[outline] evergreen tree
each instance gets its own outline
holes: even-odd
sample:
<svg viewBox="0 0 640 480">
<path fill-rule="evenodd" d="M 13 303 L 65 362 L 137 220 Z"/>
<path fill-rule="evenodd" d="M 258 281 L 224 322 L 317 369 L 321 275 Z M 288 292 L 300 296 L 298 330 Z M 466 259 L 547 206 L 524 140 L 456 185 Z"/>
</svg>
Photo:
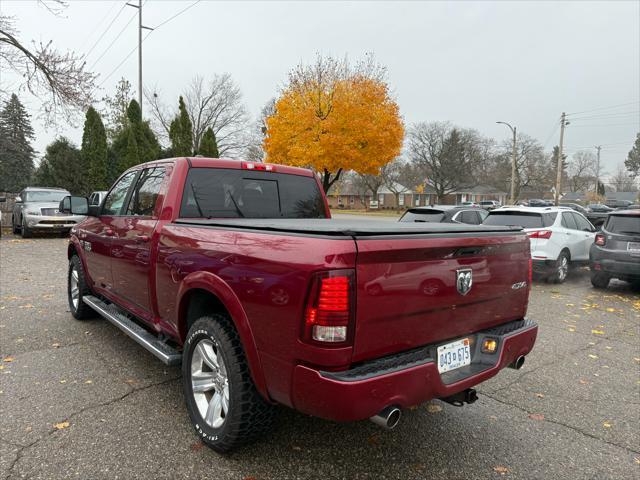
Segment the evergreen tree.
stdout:
<svg viewBox="0 0 640 480">
<path fill-rule="evenodd" d="M 199 149 L 197 153 L 206 157 L 213 158 L 219 158 L 219 153 L 216 138 L 212 128 L 208 128 L 205 132 L 201 140 Z"/>
<path fill-rule="evenodd" d="M 60 137 L 46 147 L 46 152 L 36 175 L 39 184 L 42 182 L 41 186 L 52 186 L 64 188 L 68 190 L 73 194 L 78 195 L 89 193 L 88 185 L 84 173 L 85 170 L 81 153 L 79 149 L 65 137 Z"/>
<path fill-rule="evenodd" d="M 123 154 L 120 158 L 119 167 L 119 174 L 131 167 L 141 163 L 140 160 L 139 150 L 135 134 L 134 129 L 130 128 L 126 130 L 127 136 L 127 140 L 126 147 Z"/>
<path fill-rule="evenodd" d="M 104 190 L 108 187 L 107 180 L 107 141 L 105 129 L 100 116 L 92 106 L 87 111 L 83 134 L 81 151 L 87 182 L 87 186 L 91 191 L 96 190 Z"/>
<path fill-rule="evenodd" d="M 33 159 L 34 151 L 30 143 L 34 138 L 34 133 L 30 123 L 30 117 L 16 95 L 13 93 L 0 112 L 0 172 L 0 191 L 18 192 L 27 185 L 34 171 Z"/>
<path fill-rule="evenodd" d="M 640 173 L 640 131 L 636 137 L 635 143 L 632 148 L 629 152 L 626 160 L 625 161 L 625 165 L 627 169 L 633 177 L 637 177 Z"/>
<path fill-rule="evenodd" d="M 175 119 L 171 122 L 169 134 L 172 146 L 174 156 L 189 156 L 193 154 L 193 139 L 192 125 L 188 115 L 184 101 L 182 96 L 179 97 L 179 112 Z"/>
<path fill-rule="evenodd" d="M 161 149 L 157 139 L 151 130 L 147 122 L 142 120 L 140 107 L 136 100 L 132 100 L 127 109 L 127 127 L 119 133 L 111 146 L 109 157 L 108 175 L 112 181 L 126 169 L 138 164 L 158 159 Z"/>
<path fill-rule="evenodd" d="M 114 141 L 122 131 L 126 129 L 128 125 L 128 117 L 127 113 L 130 102 L 133 96 L 131 83 L 122 77 L 116 86 L 114 97 L 105 96 L 102 100 L 106 107 L 102 113 L 107 127 L 107 133 L 110 140 Z"/>
<path fill-rule="evenodd" d="M 606 193 L 605 187 L 603 183 L 602 182 L 598 182 L 597 190 L 597 194 L 604 197 Z"/>
</svg>

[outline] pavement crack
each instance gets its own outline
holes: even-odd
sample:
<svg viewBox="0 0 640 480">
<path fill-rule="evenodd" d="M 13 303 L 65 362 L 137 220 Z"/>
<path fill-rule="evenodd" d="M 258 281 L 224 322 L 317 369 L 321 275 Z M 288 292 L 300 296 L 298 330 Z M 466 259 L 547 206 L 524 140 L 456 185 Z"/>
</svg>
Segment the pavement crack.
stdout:
<svg viewBox="0 0 640 480">
<path fill-rule="evenodd" d="M 607 444 L 624 450 L 630 453 L 636 454 L 640 454 L 640 450 L 635 450 L 626 446 L 618 444 L 582 430 L 572 425 L 555 420 L 550 419 L 545 416 L 545 417 L 542 421 L 564 427 L 582 435 Z M 517 409 L 529 415 L 536 413 L 530 411 L 523 407 L 505 400 L 500 399 L 490 394 L 480 392 L 485 396 L 497 402 Z"/>
<path fill-rule="evenodd" d="M 147 390 L 154 387 L 167 384 L 181 378 L 180 375 L 137 388 L 130 388 L 127 392 L 120 396 L 101 403 L 91 405 L 84 407 L 77 411 L 70 414 L 64 421 L 71 422 L 72 419 L 85 412 L 107 406 L 113 405 L 127 398 L 131 395 L 138 392 Z M 14 475 L 14 470 L 24 455 L 25 450 L 33 447 L 43 440 L 48 438 L 60 430 L 53 427 L 44 434 L 30 443 L 25 445 L 15 444 L 11 444 L 18 448 L 16 457 L 11 463 L 3 480 L 8 480 Z"/>
</svg>

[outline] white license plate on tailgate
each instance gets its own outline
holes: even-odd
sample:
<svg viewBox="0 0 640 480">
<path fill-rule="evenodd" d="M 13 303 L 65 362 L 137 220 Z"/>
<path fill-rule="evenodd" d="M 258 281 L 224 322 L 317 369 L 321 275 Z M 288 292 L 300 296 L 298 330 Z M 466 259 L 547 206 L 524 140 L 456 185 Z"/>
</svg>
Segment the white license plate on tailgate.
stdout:
<svg viewBox="0 0 640 480">
<path fill-rule="evenodd" d="M 627 247 L 627 249 L 631 255 L 636 256 L 636 255 L 640 255 L 640 242 L 628 242 Z"/>
<path fill-rule="evenodd" d="M 437 347 L 438 369 L 440 373 L 446 372 L 471 364 L 470 343 L 468 338 L 465 338 Z"/>
</svg>

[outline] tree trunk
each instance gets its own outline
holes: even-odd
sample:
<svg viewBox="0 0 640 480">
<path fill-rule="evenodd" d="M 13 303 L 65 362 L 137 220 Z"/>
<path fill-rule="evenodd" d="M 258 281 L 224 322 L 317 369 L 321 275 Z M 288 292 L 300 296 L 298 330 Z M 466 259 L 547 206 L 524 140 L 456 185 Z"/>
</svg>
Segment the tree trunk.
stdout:
<svg viewBox="0 0 640 480">
<path fill-rule="evenodd" d="M 342 168 L 338 170 L 333 178 L 331 178 L 331 172 L 330 172 L 326 169 L 324 169 L 323 176 L 323 189 L 325 193 L 326 194 L 333 184 L 337 181 L 338 181 L 341 175 L 342 172 Z"/>
</svg>

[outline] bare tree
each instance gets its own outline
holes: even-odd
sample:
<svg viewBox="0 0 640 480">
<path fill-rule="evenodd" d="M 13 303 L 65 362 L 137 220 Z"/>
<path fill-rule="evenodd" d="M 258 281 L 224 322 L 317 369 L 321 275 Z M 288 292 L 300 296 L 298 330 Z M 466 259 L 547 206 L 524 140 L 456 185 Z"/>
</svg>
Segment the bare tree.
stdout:
<svg viewBox="0 0 640 480">
<path fill-rule="evenodd" d="M 264 160 L 265 156 L 263 145 L 267 127 L 267 118 L 275 113 L 276 98 L 271 98 L 263 107 L 258 118 L 250 128 L 246 136 L 245 146 L 243 151 L 242 158 L 248 161 L 261 162 Z"/>
<path fill-rule="evenodd" d="M 447 122 L 437 122 L 427 123 L 423 122 L 414 125 L 410 130 L 408 136 L 408 154 L 410 160 L 418 170 L 422 178 L 428 179 L 429 183 L 434 187 L 439 202 L 448 194 L 464 186 L 474 186 L 477 182 L 475 175 L 479 163 L 483 161 L 483 149 L 479 148 L 481 144 L 481 137 L 476 131 L 467 129 L 459 129 Z"/>
<path fill-rule="evenodd" d="M 571 161 L 568 166 L 568 170 L 569 180 L 568 185 L 571 192 L 584 191 L 588 189 L 594 184 L 596 175 L 596 168 L 597 160 L 594 153 L 587 151 L 578 151 L 573 156 Z"/>
<path fill-rule="evenodd" d="M 634 192 L 638 190 L 634 177 L 625 169 L 624 165 L 620 164 L 617 168 L 616 173 L 610 177 L 610 185 L 614 187 L 617 192 Z"/>
<path fill-rule="evenodd" d="M 198 150 L 203 135 L 208 128 L 212 128 L 216 138 L 219 152 L 221 156 L 238 156 L 247 145 L 247 133 L 248 117 L 245 107 L 242 102 L 242 96 L 239 88 L 229 74 L 216 75 L 208 82 L 201 77 L 195 77 L 183 93 L 186 108 L 192 124 L 194 150 Z M 160 93 L 156 90 L 153 92 L 145 91 L 145 96 L 150 106 L 150 110 L 154 120 L 154 125 L 159 137 L 166 141 L 171 123 L 176 114 L 176 108 L 168 107 L 162 102 Z"/>
<path fill-rule="evenodd" d="M 85 70 L 86 63 L 83 57 L 71 52 L 62 53 L 54 48 L 51 41 L 35 43 L 30 47 L 19 39 L 18 31 L 15 27 L 15 18 L 0 14 L 0 69 L 3 73 L 0 83 L 0 95 L 5 96 L 12 93 L 8 90 L 26 90 L 41 101 L 41 112 L 46 124 L 53 124 L 59 115 L 71 122 L 91 101 L 95 83 L 96 75 Z M 58 14 L 67 4 L 59 0 L 38 2 L 54 14 Z M 18 80 L 14 85 L 6 85 L 4 81 L 7 70 L 12 72 Z"/>
</svg>

